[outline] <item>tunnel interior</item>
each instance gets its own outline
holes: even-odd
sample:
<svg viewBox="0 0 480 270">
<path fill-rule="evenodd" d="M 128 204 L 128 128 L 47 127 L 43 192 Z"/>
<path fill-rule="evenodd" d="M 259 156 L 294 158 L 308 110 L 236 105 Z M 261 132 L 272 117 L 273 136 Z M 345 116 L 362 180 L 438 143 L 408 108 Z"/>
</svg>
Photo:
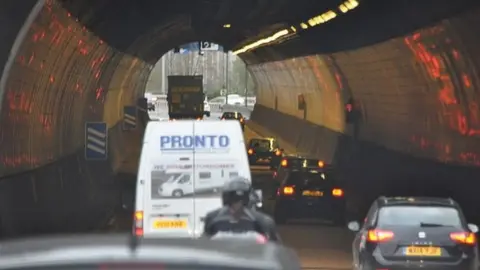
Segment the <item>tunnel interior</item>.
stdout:
<svg viewBox="0 0 480 270">
<path fill-rule="evenodd" d="M 115 175 L 127 153 L 124 146 L 128 140 L 121 126 L 123 106 L 135 106 L 143 94 L 152 67 L 164 53 L 178 45 L 201 40 L 213 41 L 237 53 L 245 61 L 257 87 L 257 103 L 251 118 L 252 123 L 294 145 L 298 151 L 321 158 L 336 165 L 341 171 L 359 216 L 372 199 L 381 194 L 440 194 L 451 196 L 468 205 L 479 203 L 474 181 L 479 177 L 480 156 L 478 138 L 480 127 L 479 90 L 480 35 L 469 27 L 480 23 L 480 10 L 476 1 L 423 0 L 417 2 L 366 0 L 356 2 L 359 6 L 345 13 L 339 7 L 344 1 L 333 0 L 323 1 L 256 0 L 232 1 L 138 1 L 80 0 L 8 1 L 0 3 L 2 43 L 0 61 L 4 62 L 0 84 L 1 115 L 0 152 L 0 228 L 3 235 L 13 236 L 28 233 L 94 230 L 119 204 Z M 104 122 L 108 126 L 108 159 L 89 161 L 84 158 L 85 126 L 87 122 Z M 252 44 L 267 40 L 284 29 L 289 33 L 264 45 L 245 50 Z M 354 120 L 346 121 L 345 103 L 353 103 Z M 323 22 L 313 26 L 301 27 L 321 13 Z M 465 210 L 470 218 L 477 218 L 473 206 Z M 306 101 L 302 109 L 298 105 L 299 95 Z"/>
</svg>

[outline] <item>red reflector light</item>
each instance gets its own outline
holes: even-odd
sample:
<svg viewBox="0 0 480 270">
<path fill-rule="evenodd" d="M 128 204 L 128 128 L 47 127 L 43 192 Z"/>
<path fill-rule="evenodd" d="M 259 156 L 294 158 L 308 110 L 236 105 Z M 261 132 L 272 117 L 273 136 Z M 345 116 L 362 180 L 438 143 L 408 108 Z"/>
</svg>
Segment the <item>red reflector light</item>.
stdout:
<svg viewBox="0 0 480 270">
<path fill-rule="evenodd" d="M 248 154 L 251 155 L 253 154 L 253 149 L 248 149 Z"/>
<path fill-rule="evenodd" d="M 390 240 L 394 238 L 394 234 L 392 231 L 388 231 L 375 229 L 374 230 L 370 230 L 368 231 L 367 240 L 371 242 L 385 242 Z"/>
<path fill-rule="evenodd" d="M 472 245 L 476 244 L 476 237 L 474 233 L 466 232 L 454 232 L 450 234 L 451 241 L 452 240 L 458 243 Z"/>
<path fill-rule="evenodd" d="M 143 228 L 136 228 L 135 231 L 135 235 L 138 236 L 143 236 L 144 233 Z"/>
<path fill-rule="evenodd" d="M 281 166 L 283 167 L 287 167 L 288 163 L 289 162 L 285 159 L 281 161 Z"/>
<path fill-rule="evenodd" d="M 294 192 L 294 187 L 292 186 L 285 186 L 283 189 L 283 194 L 288 195 L 292 195 Z"/>
<path fill-rule="evenodd" d="M 143 227 L 144 214 L 143 211 L 136 211 L 134 214 L 134 225 L 135 227 L 134 232 L 136 236 L 143 236 L 144 232 Z"/>
<path fill-rule="evenodd" d="M 344 191 L 343 190 L 338 188 L 334 188 L 332 191 L 332 195 L 335 197 L 342 197 L 344 195 Z"/>
</svg>

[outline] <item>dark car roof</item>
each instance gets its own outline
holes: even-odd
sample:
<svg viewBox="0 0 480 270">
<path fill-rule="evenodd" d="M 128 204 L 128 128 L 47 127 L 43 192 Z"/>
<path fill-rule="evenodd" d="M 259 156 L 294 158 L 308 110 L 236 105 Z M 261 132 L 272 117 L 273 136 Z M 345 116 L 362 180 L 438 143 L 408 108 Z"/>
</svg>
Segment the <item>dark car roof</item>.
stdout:
<svg viewBox="0 0 480 270">
<path fill-rule="evenodd" d="M 458 205 L 454 200 L 450 198 L 432 197 L 380 197 L 378 200 L 380 206 L 399 205 L 433 205 L 444 206 L 457 207 Z"/>
<path fill-rule="evenodd" d="M 187 265 L 191 260 L 192 265 L 198 265 L 228 267 L 248 267 L 252 269 L 301 269 L 298 259 L 290 249 L 273 244 L 258 244 L 247 241 L 226 241 L 203 239 L 140 239 L 138 246 L 133 253 L 129 245 L 129 237 L 124 235 L 79 235 L 77 236 L 48 237 L 1 242 L 0 247 L 0 269 L 22 268 L 42 265 L 49 266 L 80 263 L 93 264 L 115 262 L 123 262 L 127 263 L 140 262 Z"/>
</svg>

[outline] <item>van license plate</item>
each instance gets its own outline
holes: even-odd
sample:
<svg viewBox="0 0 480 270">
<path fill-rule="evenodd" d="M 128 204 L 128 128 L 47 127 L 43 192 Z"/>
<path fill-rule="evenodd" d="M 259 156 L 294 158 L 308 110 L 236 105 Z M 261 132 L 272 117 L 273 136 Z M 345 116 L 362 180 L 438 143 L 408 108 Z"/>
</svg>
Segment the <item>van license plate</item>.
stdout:
<svg viewBox="0 0 480 270">
<path fill-rule="evenodd" d="M 156 229 L 179 229 L 186 228 L 187 226 L 187 221 L 185 220 L 170 220 L 160 219 L 162 220 L 158 220 L 154 221 L 153 227 Z"/>
<path fill-rule="evenodd" d="M 406 248 L 405 253 L 408 256 L 441 256 L 441 248 L 437 247 L 422 247 L 414 246 L 410 246 Z"/>
</svg>

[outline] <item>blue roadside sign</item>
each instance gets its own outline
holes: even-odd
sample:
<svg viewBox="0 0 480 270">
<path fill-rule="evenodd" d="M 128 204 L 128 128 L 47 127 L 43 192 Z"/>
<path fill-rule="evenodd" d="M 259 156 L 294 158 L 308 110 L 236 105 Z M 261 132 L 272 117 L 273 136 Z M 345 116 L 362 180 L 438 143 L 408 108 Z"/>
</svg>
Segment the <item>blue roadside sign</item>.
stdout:
<svg viewBox="0 0 480 270">
<path fill-rule="evenodd" d="M 86 122 L 85 127 L 85 160 L 104 160 L 108 159 L 108 125 L 104 122 Z"/>
<path fill-rule="evenodd" d="M 125 106 L 123 112 L 123 130 L 131 130 L 136 128 L 137 124 L 137 107 L 135 106 Z"/>
</svg>

